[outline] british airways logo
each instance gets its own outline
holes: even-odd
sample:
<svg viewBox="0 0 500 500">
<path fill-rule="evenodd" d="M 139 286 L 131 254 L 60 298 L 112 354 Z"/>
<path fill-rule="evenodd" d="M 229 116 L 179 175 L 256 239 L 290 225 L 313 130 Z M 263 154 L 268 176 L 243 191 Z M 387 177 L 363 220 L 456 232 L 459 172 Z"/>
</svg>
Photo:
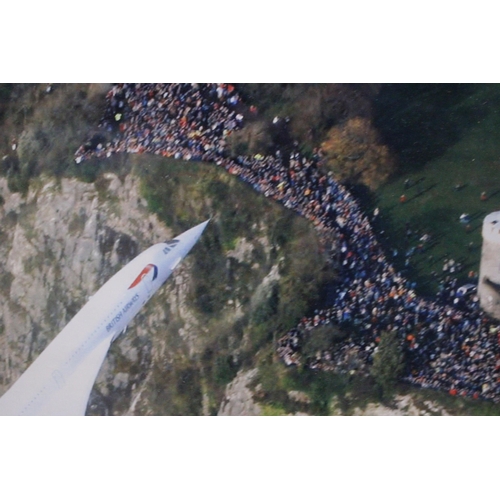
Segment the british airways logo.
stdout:
<svg viewBox="0 0 500 500">
<path fill-rule="evenodd" d="M 152 273 L 152 277 L 151 281 L 153 281 L 157 278 L 158 272 L 158 268 L 156 265 L 152 264 L 148 264 L 135 279 L 129 287 L 129 289 L 133 288 L 139 284 L 145 277 Z"/>
</svg>

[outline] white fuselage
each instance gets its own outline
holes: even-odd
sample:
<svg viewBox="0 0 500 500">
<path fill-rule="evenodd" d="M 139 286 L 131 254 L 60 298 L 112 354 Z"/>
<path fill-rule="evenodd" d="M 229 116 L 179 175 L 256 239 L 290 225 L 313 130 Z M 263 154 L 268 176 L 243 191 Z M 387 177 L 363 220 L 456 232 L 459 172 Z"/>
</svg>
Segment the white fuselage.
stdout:
<svg viewBox="0 0 500 500">
<path fill-rule="evenodd" d="M 144 305 L 168 278 L 178 264 L 192 248 L 205 228 L 208 221 L 185 232 L 174 240 L 154 245 L 135 258 L 105 283 L 48 346 L 0 400 L 0 415 L 65 415 L 69 414 L 84 415 L 89 395 L 98 372 L 112 341 L 121 333 Z"/>
</svg>

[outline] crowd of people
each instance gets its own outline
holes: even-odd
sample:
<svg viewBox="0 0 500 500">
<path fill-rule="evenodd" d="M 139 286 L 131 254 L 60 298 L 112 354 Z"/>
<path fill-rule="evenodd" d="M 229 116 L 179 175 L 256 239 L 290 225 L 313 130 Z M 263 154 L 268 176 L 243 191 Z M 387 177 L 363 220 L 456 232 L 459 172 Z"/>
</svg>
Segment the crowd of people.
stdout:
<svg viewBox="0 0 500 500">
<path fill-rule="evenodd" d="M 99 127 L 112 136 L 109 140 L 92 144 L 92 140 L 82 145 L 75 154 L 75 160 L 78 164 L 92 156 L 100 158 L 110 156 L 114 153 L 139 153 L 148 152 L 177 159 L 192 160 L 213 161 L 222 155 L 225 149 L 225 138 L 233 130 L 239 127 L 244 117 L 237 111 L 239 98 L 232 85 L 222 84 L 117 84 L 107 94 L 107 107 Z"/>
<path fill-rule="evenodd" d="M 111 128 L 118 124 L 118 132 L 114 140 L 95 148 L 81 147 L 76 154 L 77 163 L 91 156 L 108 156 L 116 152 L 148 152 L 189 160 L 197 159 L 214 162 L 250 184 L 258 191 L 312 221 L 324 242 L 329 242 L 332 262 L 338 262 L 338 279 L 334 286 L 333 303 L 326 309 L 316 311 L 312 317 L 303 318 L 298 325 L 279 339 L 277 352 L 287 365 L 307 364 L 310 368 L 341 371 L 351 369 L 353 357 L 366 365 L 370 365 L 383 331 L 396 331 L 406 354 L 404 379 L 420 386 L 448 391 L 452 394 L 500 401 L 500 326 L 480 310 L 478 301 L 458 294 L 459 283 L 449 273 L 443 278 L 440 292 L 434 301 L 418 297 L 413 287 L 388 261 L 374 233 L 370 221 L 349 191 L 321 170 L 321 150 L 309 158 L 296 151 L 282 154 L 229 157 L 224 149 L 227 135 L 242 126 L 241 101 L 233 86 L 220 84 L 163 85 L 115 85 L 108 95 L 108 110 L 101 126 Z M 347 340 L 340 342 L 308 359 L 302 359 L 301 347 L 306 336 L 313 335 L 315 327 L 333 322 L 348 327 L 353 333 Z"/>
</svg>

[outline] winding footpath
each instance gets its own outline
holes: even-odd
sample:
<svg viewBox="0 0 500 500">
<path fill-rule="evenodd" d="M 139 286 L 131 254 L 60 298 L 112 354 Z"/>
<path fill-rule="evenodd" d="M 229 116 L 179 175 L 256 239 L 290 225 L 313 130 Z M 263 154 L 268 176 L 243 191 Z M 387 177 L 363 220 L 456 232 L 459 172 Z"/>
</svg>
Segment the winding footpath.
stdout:
<svg viewBox="0 0 500 500">
<path fill-rule="evenodd" d="M 404 380 L 420 386 L 448 391 L 452 394 L 500 402 L 500 326 L 479 309 L 478 302 L 457 297 L 455 282 L 448 283 L 442 293 L 434 301 L 418 297 L 408 282 L 387 260 L 368 219 L 347 189 L 322 171 L 320 151 L 309 159 L 296 151 L 285 157 L 278 151 L 275 155 L 231 158 L 226 154 L 226 139 L 234 131 L 242 127 L 248 112 L 233 86 L 226 84 L 117 84 L 108 92 L 106 112 L 100 124 L 104 136 L 110 132 L 115 137 L 107 142 L 100 138 L 86 142 L 75 154 L 75 161 L 79 163 L 92 157 L 103 158 L 118 152 L 139 153 L 146 152 L 179 159 L 214 162 L 249 184 L 256 190 L 311 221 L 329 250 L 332 262 L 337 263 L 338 279 L 334 286 L 333 305 L 327 309 L 317 310 L 312 317 L 303 318 L 298 325 L 278 339 L 278 354 L 287 365 L 305 364 L 312 369 L 346 372 L 352 370 L 354 361 L 356 366 L 368 366 L 371 362 L 382 332 L 395 331 L 403 344 L 406 362 Z M 301 359 L 300 348 L 305 336 L 314 334 L 314 327 L 331 323 L 348 326 L 353 332 L 350 338 L 308 360 Z"/>
</svg>

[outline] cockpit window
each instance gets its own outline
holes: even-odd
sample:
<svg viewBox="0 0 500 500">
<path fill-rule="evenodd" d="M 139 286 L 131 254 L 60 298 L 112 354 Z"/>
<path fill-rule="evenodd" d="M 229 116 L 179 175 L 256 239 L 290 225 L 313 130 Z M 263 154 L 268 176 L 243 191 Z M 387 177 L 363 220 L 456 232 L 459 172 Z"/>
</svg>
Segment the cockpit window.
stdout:
<svg viewBox="0 0 500 500">
<path fill-rule="evenodd" d="M 177 239 L 173 239 L 171 240 L 165 241 L 165 244 L 169 245 L 167 246 L 175 247 L 179 242 L 179 240 Z"/>
</svg>

